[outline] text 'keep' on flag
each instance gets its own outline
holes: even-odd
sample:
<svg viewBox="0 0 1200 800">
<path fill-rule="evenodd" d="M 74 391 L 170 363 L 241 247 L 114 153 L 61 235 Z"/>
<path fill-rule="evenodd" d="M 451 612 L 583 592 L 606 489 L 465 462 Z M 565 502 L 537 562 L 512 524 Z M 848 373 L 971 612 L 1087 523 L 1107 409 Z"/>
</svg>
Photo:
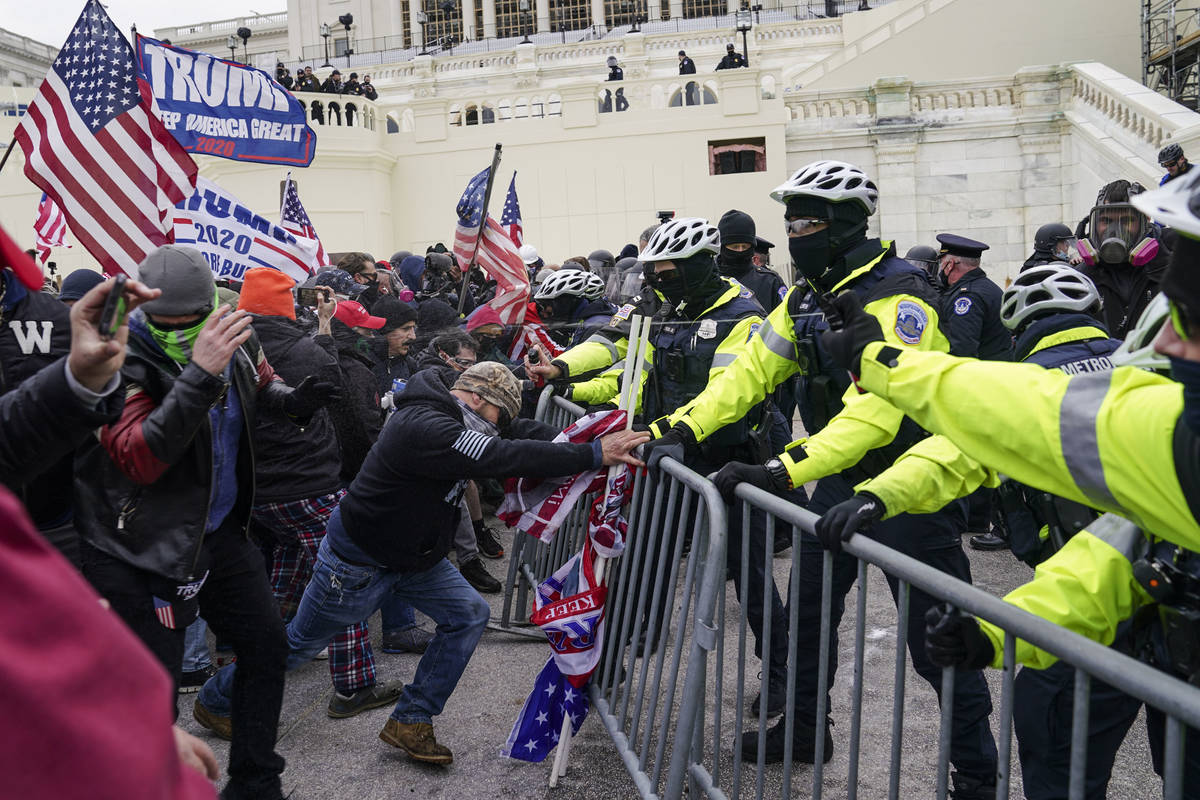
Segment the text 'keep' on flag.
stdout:
<svg viewBox="0 0 1200 800">
<path fill-rule="evenodd" d="M 316 134 L 306 121 L 305 109 L 296 98 L 262 70 L 138 35 L 136 39 L 139 76 L 150 88 L 163 123 L 183 148 L 189 151 L 236 160 L 305 167 L 310 164 L 315 154 Z"/>
<path fill-rule="evenodd" d="M 195 163 L 159 120 L 150 87 L 138 81 L 132 47 L 105 12 L 99 0 L 88 0 L 14 134 L 25 156 L 24 174 L 63 210 L 73 234 L 108 274 L 121 271 L 136 277 L 137 266 L 148 252 L 171 241 L 174 205 L 192 193 L 197 169 Z"/>
<path fill-rule="evenodd" d="M 554 652 L 539 674 L 502 751 L 503 755 L 520 760 L 541 762 L 558 743 L 565 718 L 570 718 L 572 735 L 576 734 L 590 709 L 586 686 L 599 661 L 603 647 L 603 627 L 607 586 L 597 581 L 593 571 L 594 553 L 590 543 L 586 542 L 583 551 L 576 554 L 539 586 L 535 598 L 535 610 L 530 620 L 546 634 Z"/>
</svg>

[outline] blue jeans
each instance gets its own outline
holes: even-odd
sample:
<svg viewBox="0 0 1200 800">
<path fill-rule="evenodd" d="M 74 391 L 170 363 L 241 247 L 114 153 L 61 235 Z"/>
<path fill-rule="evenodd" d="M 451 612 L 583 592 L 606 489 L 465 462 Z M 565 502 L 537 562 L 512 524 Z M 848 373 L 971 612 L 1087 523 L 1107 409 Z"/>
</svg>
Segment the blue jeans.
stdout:
<svg viewBox="0 0 1200 800">
<path fill-rule="evenodd" d="M 420 660 L 412 682 L 405 687 L 391 716 L 401 723 L 432 722 L 432 717 L 439 714 L 456 686 L 490 617 L 490 607 L 445 558 L 424 572 L 396 572 L 382 567 L 362 566 L 344 561 L 332 552 L 327 538 L 321 542 L 312 578 L 305 591 L 296 614 L 287 627 L 289 650 L 287 669 L 293 669 L 310 661 L 336 634 L 350 624 L 366 619 L 394 596 L 406 601 L 436 622 L 435 637 Z M 202 687 L 198 700 L 216 714 L 228 714 L 232 707 L 231 699 L 236 663 L 222 669 Z"/>
<path fill-rule="evenodd" d="M 185 631 L 184 649 L 182 665 L 182 672 L 195 672 L 210 666 L 212 662 L 207 642 L 208 625 L 203 618 L 198 617 Z"/>
</svg>

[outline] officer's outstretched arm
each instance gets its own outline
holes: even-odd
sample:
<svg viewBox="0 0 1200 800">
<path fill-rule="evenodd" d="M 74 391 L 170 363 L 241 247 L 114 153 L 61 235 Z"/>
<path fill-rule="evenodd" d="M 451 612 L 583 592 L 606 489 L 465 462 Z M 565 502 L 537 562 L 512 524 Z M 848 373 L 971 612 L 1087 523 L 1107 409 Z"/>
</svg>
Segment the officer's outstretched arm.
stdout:
<svg viewBox="0 0 1200 800">
<path fill-rule="evenodd" d="M 1137 526 L 1110 513 L 1071 538 L 1063 548 L 1036 568 L 1035 579 L 1009 593 L 1004 599 L 1016 606 L 1102 644 L 1112 644 L 1118 624 L 1131 616 L 1141 605 L 1152 601 L 1133 576 L 1132 565 L 1145 551 L 1147 541 Z M 1051 666 L 1058 658 L 1017 638 L 1015 660 L 1040 670 Z M 980 619 L 981 630 L 990 640 L 996 655 L 992 665 L 998 668 L 1003 666 L 1004 630 Z"/>
<path fill-rule="evenodd" d="M 970 457 L 1027 485 L 1103 510 L 1118 513 L 1134 520 L 1153 533 L 1190 548 L 1200 548 L 1200 531 L 1176 474 L 1173 447 L 1174 433 L 1182 407 L 1182 387 L 1168 379 L 1133 367 L 1071 376 L 1035 365 L 956 358 L 943 354 L 902 350 L 874 341 L 863 352 L 859 385 L 896 405 L 929 431 L 947 436 Z"/>
<path fill-rule="evenodd" d="M 921 440 L 907 450 L 887 469 L 875 477 L 856 486 L 854 490 L 869 492 L 880 499 L 886 509 L 884 520 L 901 513 L 933 513 L 955 499 L 966 496 L 982 485 L 993 487 L 1000 485 L 998 475 L 963 453 L 946 437 L 934 435 Z"/>
<path fill-rule="evenodd" d="M 597 405 L 608 402 L 619 403 L 620 385 L 625 369 L 626 361 L 622 359 L 592 379 L 572 385 L 571 399 L 578 403 Z M 651 367 L 653 356 L 653 346 L 648 344 L 646 357 L 639 374 L 640 386 L 634 413 L 639 413 L 641 409 L 641 397 Z"/>
<path fill-rule="evenodd" d="M 718 349 L 707 386 L 695 399 L 669 417 L 671 425 L 681 422 L 691 429 L 697 441 L 702 441 L 724 426 L 741 419 L 752 408 L 760 402 L 780 383 L 798 371 L 794 327 L 787 311 L 788 303 L 786 297 L 752 335 L 752 329 L 758 318 L 748 318 L 738 324 Z"/>
<path fill-rule="evenodd" d="M 563 353 L 552 362 L 563 369 L 563 379 L 568 380 L 578 379 L 606 368 L 625 357 L 629 342 L 626 337 L 613 338 L 605 336 L 603 332 L 597 332 L 581 343 Z"/>
</svg>

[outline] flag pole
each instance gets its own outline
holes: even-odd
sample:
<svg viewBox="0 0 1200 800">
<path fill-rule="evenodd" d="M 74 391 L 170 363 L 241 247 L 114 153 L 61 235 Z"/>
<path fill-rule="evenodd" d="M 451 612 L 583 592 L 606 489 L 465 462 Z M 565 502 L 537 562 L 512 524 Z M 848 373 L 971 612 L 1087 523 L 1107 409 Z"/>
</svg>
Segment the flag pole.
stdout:
<svg viewBox="0 0 1200 800">
<path fill-rule="evenodd" d="M 495 177 L 500 163 L 502 147 L 501 143 L 496 143 L 493 160 L 486 183 L 483 204 L 481 212 L 481 222 L 470 260 L 464 271 L 458 306 L 458 315 L 463 314 L 469 283 L 471 268 L 475 265 L 475 261 L 481 241 L 486 231 L 487 223 L 488 207 Z"/>
<path fill-rule="evenodd" d="M 640 388 L 640 366 L 644 359 L 650 331 L 650 320 L 642 315 L 634 315 L 631 320 L 622 388 L 618 408 L 626 412 L 625 431 L 632 430 L 634 413 Z M 556 788 L 559 778 L 566 774 L 573 735 L 571 718 L 565 714 L 549 781 L 550 788 Z M 596 556 L 594 563 L 594 573 L 597 585 L 603 583 L 608 559 L 603 556 Z M 621 470 L 622 465 L 615 465 L 608 468 L 606 492 Z"/>
<path fill-rule="evenodd" d="M 2 157 L 0 157 L 0 171 L 1 173 L 10 155 L 16 144 L 15 133 L 14 133 Z"/>
</svg>

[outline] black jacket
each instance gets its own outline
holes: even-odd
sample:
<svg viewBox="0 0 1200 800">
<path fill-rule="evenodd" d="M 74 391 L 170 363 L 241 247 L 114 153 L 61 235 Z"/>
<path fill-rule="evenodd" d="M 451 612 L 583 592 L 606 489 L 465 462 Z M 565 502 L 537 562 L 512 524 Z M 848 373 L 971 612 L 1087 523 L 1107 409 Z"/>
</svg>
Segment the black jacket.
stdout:
<svg viewBox="0 0 1200 800">
<path fill-rule="evenodd" d="M 384 412 L 380 404 L 380 395 L 375 374 L 376 362 L 370 351 L 369 342 L 336 318 L 332 322 L 333 338 L 336 343 L 337 357 L 342 376 L 343 398 L 329 407 L 341 452 L 341 478 L 343 483 L 349 483 L 358 472 L 371 447 L 378 437 L 384 421 Z"/>
<path fill-rule="evenodd" d="M 459 503 L 468 480 L 476 478 L 519 476 L 541 477 L 573 474 L 599 466 L 596 450 L 589 444 L 559 444 L 520 437 L 550 438 L 554 432 L 546 426 L 523 419 L 513 420 L 512 440 L 472 432 L 465 427 L 461 409 L 449 391 L 449 384 L 440 370 L 418 372 L 397 399 L 397 408 L 340 504 L 341 523 L 355 545 L 387 568 L 402 571 L 426 571 L 449 553 L 459 516 Z"/>
<path fill-rule="evenodd" d="M 695 64 L 691 58 L 685 56 L 679 63 L 679 75 L 692 74 L 696 74 L 696 69 Z"/>
<path fill-rule="evenodd" d="M 1000 321 L 1002 290 L 981 268 L 975 268 L 965 274 L 942 296 L 939 317 L 941 328 L 949 341 L 952 355 L 988 360 L 1010 360 L 1012 355 L 1012 334 Z"/>
<path fill-rule="evenodd" d="M 33 475 L 39 475 L 64 457 L 69 468 L 72 463 L 71 455 L 75 448 L 83 444 L 95 429 L 119 417 L 125 395 L 120 389 L 105 397 L 96 408 L 89 408 L 77 398 L 68 385 L 65 358 L 46 367 L 0 398 L 0 482 L 11 487 L 20 487 Z M 66 505 L 68 483 L 56 486 L 62 504 Z"/>
<path fill-rule="evenodd" d="M 4 270 L 4 297 L 0 304 L 0 394 L 8 393 L 49 365 L 66 355 L 70 348 L 70 326 L 69 309 L 58 300 L 40 292 L 29 291 L 8 272 Z M 71 485 L 73 461 L 69 453 L 61 454 L 59 460 L 42 464 L 39 470 L 24 470 L 20 478 L 6 483 L 22 500 L 36 525 L 44 528 L 69 518 L 71 510 L 67 488 Z"/>
<path fill-rule="evenodd" d="M 407 381 L 419 368 L 416 360 L 411 355 L 389 356 L 387 352 L 387 344 L 386 339 L 380 338 L 375 349 L 375 366 L 374 370 L 377 380 L 378 391 L 382 394 L 392 390 L 394 380 L 399 379 Z M 439 358 L 439 363 L 444 364 Z"/>
<path fill-rule="evenodd" d="M 744 67 L 745 63 L 743 56 L 739 53 L 735 52 L 728 52 L 724 55 L 715 70 L 730 69 Z"/>
<path fill-rule="evenodd" d="M 257 456 L 256 483 L 256 503 L 281 503 L 330 494 L 340 487 L 339 475 L 341 464 L 338 441 L 328 410 L 322 408 L 304 427 L 298 427 L 282 410 L 262 409 L 259 413 L 254 435 Z M 335 344 L 330 336 L 309 337 L 299 323 L 282 316 L 256 316 L 252 325 L 268 361 L 277 374 L 290 386 L 295 386 L 310 375 L 323 377 L 340 385 L 342 381 Z"/>
<path fill-rule="evenodd" d="M 1159 282 L 1166 269 L 1168 256 L 1161 248 L 1157 256 L 1143 267 L 1135 267 L 1126 262 L 1116 265 L 1100 262 L 1087 266 L 1081 265 L 1080 271 L 1094 282 L 1103 302 L 1103 307 L 1096 315 L 1114 338 L 1123 339 L 1158 292 Z"/>
<path fill-rule="evenodd" d="M 224 377 L 214 376 L 192 363 L 182 367 L 167 357 L 149 337 L 140 310 L 131 315 L 128 354 L 122 371 L 126 384 L 125 406 L 119 421 L 103 429 L 100 438 L 77 452 L 74 488 L 77 527 L 82 538 L 100 550 L 128 564 L 172 580 L 194 581 L 212 500 L 214 451 L 210 410 L 224 401 L 231 387 Z M 291 390 L 276 378 L 254 335 L 233 354 L 231 377 L 243 413 L 236 465 L 238 494 L 228 519 L 247 526 L 254 499 L 255 456 L 253 442 L 257 407 L 280 409 Z"/>
</svg>

